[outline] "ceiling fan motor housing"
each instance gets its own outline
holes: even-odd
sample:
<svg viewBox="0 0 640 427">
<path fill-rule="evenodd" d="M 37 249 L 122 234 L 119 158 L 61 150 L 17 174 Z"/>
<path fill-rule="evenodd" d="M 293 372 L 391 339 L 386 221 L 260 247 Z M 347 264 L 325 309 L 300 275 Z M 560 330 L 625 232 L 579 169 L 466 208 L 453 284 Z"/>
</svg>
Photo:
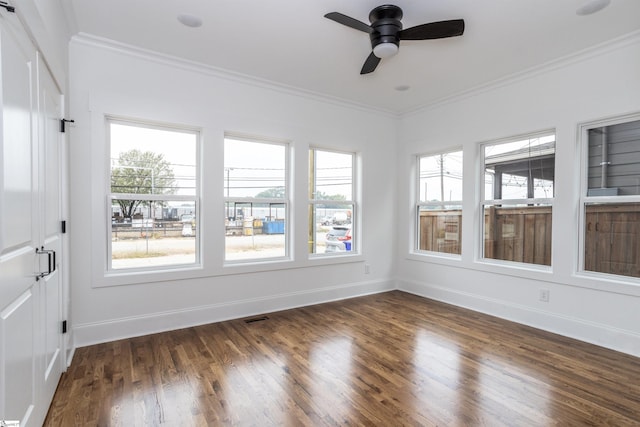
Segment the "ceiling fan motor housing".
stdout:
<svg viewBox="0 0 640 427">
<path fill-rule="evenodd" d="M 392 43 L 399 47 L 399 34 L 402 29 L 402 25 L 401 20 L 403 16 L 403 12 L 398 6 L 392 5 L 383 5 L 375 8 L 370 12 L 369 17 L 373 30 L 370 34 L 371 43 L 373 48 L 382 43 Z"/>
<path fill-rule="evenodd" d="M 371 41 L 372 51 L 363 64 L 360 74 L 367 74 L 373 72 L 383 58 L 390 58 L 398 52 L 400 40 L 427 40 L 459 36 L 464 33 L 464 20 L 460 19 L 432 22 L 404 29 L 401 22 L 403 15 L 402 9 L 394 5 L 382 5 L 371 10 L 369 17 L 370 25 L 338 12 L 327 13 L 325 17 L 338 23 L 362 32 L 368 33 Z"/>
</svg>

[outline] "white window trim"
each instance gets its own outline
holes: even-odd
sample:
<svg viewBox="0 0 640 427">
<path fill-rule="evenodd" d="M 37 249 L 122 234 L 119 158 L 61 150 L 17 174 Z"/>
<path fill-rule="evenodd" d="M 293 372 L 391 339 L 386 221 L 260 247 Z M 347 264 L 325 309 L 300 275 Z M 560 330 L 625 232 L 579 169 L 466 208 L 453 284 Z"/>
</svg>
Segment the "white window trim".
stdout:
<svg viewBox="0 0 640 427">
<path fill-rule="evenodd" d="M 410 255 L 415 255 L 419 257 L 428 257 L 439 258 L 445 260 L 461 261 L 463 249 L 462 247 L 463 243 L 461 241 L 461 254 L 452 254 L 443 252 L 422 250 L 419 249 L 420 230 L 419 223 L 419 215 L 421 207 L 440 207 L 444 209 L 445 206 L 456 205 L 460 205 L 461 215 L 461 225 L 464 214 L 463 200 L 459 200 L 446 202 L 422 202 L 420 192 L 420 162 L 421 158 L 447 154 L 461 151 L 463 164 L 462 171 L 462 191 L 464 194 L 464 162 L 465 154 L 462 146 L 457 146 L 444 150 L 418 154 L 414 156 L 415 168 L 415 178 L 414 205 L 413 226 L 414 230 L 413 235 L 413 240 Z M 460 233 L 460 239 L 462 239 L 462 233 Z"/>
<path fill-rule="evenodd" d="M 534 198 L 486 200 L 485 195 L 485 148 L 488 146 L 499 145 L 526 139 L 532 139 L 545 136 L 554 135 L 555 139 L 555 146 L 557 149 L 557 133 L 556 129 L 547 129 L 545 130 L 512 136 L 495 140 L 486 141 L 479 144 L 479 185 L 478 222 L 479 226 L 478 233 L 478 240 L 476 244 L 476 252 L 475 263 L 527 271 L 549 273 L 553 272 L 553 258 L 550 266 L 522 262 L 494 259 L 485 257 L 484 252 L 485 243 L 484 238 L 485 231 L 484 212 L 486 206 L 501 205 L 514 206 L 520 204 L 536 204 L 549 205 L 552 210 L 552 215 L 554 210 L 553 206 L 555 197 L 551 198 Z M 555 233 L 553 226 L 552 227 L 552 234 Z M 553 245 L 553 236 L 550 243 Z M 554 157 L 556 153 L 554 148 Z M 551 250 L 553 255 L 553 246 Z"/>
<path fill-rule="evenodd" d="M 224 229 L 219 225 L 224 218 L 222 192 L 215 190 L 218 175 L 223 173 L 222 147 L 225 137 L 255 140 L 259 142 L 289 142 L 291 155 L 286 159 L 292 166 L 289 170 L 290 178 L 306 169 L 303 163 L 293 164 L 295 146 L 292 140 L 281 138 L 271 141 L 265 138 L 253 138 L 243 133 L 229 133 L 218 127 L 207 126 L 207 122 L 193 122 L 190 115 L 177 107 L 149 118 L 147 105 L 116 94 L 97 93 L 91 99 L 89 105 L 90 124 L 87 129 L 87 136 L 92 143 L 90 149 L 90 173 L 85 178 L 91 181 L 91 192 L 88 196 L 91 207 L 87 214 L 79 214 L 75 221 L 98 221 L 98 226 L 91 227 L 86 236 L 81 237 L 90 240 L 91 250 L 79 255 L 79 261 L 90 265 L 86 285 L 96 289 L 123 286 L 155 286 L 164 282 L 176 287 L 191 280 L 278 271 L 283 272 L 309 267 L 340 265 L 355 265 L 366 261 L 362 253 L 349 256 L 308 258 L 306 248 L 292 247 L 294 234 L 305 243 L 307 238 L 306 221 L 295 223 L 303 209 L 290 203 L 291 208 L 288 218 L 290 226 L 289 241 L 292 258 L 284 260 L 269 260 L 246 264 L 224 264 L 224 255 L 220 247 L 224 238 Z M 107 118 L 119 121 L 194 132 L 198 134 L 197 158 L 199 207 L 198 211 L 201 236 L 208 236 L 200 240 L 200 265 L 179 266 L 166 270 L 155 269 L 147 271 L 116 270 L 108 274 L 106 268 L 107 252 L 106 227 L 99 223 L 105 217 L 110 224 L 110 160 Z M 349 154 L 355 154 L 358 174 L 362 171 L 362 154 L 355 150 Z M 357 195 L 361 198 L 360 175 L 354 175 L 354 182 Z M 300 188 L 294 188 L 295 182 L 290 182 L 289 194 L 292 198 Z M 302 144 L 305 154 L 304 158 L 308 159 L 308 145 Z M 308 185 L 304 184 L 303 200 L 306 199 Z M 357 207 L 362 205 L 361 199 L 356 199 Z M 361 236 L 359 248 L 363 249 Z M 299 237 L 304 231 L 304 239 Z M 305 204 L 304 211 L 309 208 Z"/>
<path fill-rule="evenodd" d="M 361 222 L 359 208 L 357 201 L 359 197 L 357 193 L 359 172 L 357 167 L 358 161 L 358 154 L 355 152 L 326 148 L 315 146 L 310 146 L 307 155 L 312 151 L 321 151 L 340 154 L 350 155 L 352 162 L 351 191 L 352 199 L 338 202 L 340 204 L 351 205 L 352 215 L 352 242 L 351 251 L 346 252 L 322 253 L 308 253 L 308 258 L 314 260 L 332 258 L 357 257 L 361 255 L 361 249 L 360 226 Z M 307 209 L 312 205 L 331 203 L 335 204 L 336 200 L 326 200 L 309 198 L 307 205 Z M 313 177 L 317 176 L 315 169 Z M 307 184 L 307 195 L 308 189 L 309 184 Z M 307 235 L 309 234 L 309 230 L 307 230 Z M 316 166 L 314 161 L 314 168 Z M 313 231 L 315 232 L 315 225 Z"/>
<path fill-rule="evenodd" d="M 104 278 L 121 278 L 129 276 L 152 275 L 169 272 L 177 272 L 202 268 L 201 257 L 201 218 L 200 214 L 201 182 L 201 129 L 197 128 L 141 119 L 137 119 L 105 114 L 104 121 L 107 144 L 106 143 L 105 170 L 106 176 L 104 181 L 107 198 L 106 206 L 107 210 L 105 220 L 107 224 L 106 235 L 106 255 L 104 271 Z M 195 194 L 187 196 L 182 195 L 111 193 L 111 161 L 110 157 L 111 139 L 110 124 L 120 124 L 149 129 L 167 130 L 192 134 L 196 137 L 195 153 L 196 152 Z M 169 201 L 182 200 L 194 202 L 196 213 L 196 226 L 195 247 L 195 259 L 193 263 L 183 264 L 175 264 L 147 267 L 137 267 L 117 269 L 112 269 L 112 249 L 111 240 L 112 236 L 111 203 L 115 199 L 123 199 L 153 201 Z"/>
<path fill-rule="evenodd" d="M 291 252 L 291 243 L 293 236 L 291 215 L 291 196 L 292 192 L 291 173 L 291 152 L 292 154 L 291 142 L 286 140 L 280 140 L 264 137 L 249 136 L 244 134 L 228 132 L 223 135 L 225 143 L 227 139 L 237 140 L 245 142 L 257 143 L 271 145 L 283 146 L 285 150 L 285 177 L 284 175 L 285 189 L 284 198 L 267 198 L 245 197 L 227 197 L 226 192 L 223 201 L 223 209 L 226 209 L 227 203 L 280 204 L 284 205 L 285 215 L 285 253 L 283 256 L 259 258 L 252 258 L 237 260 L 226 260 L 226 236 L 223 232 L 224 237 L 222 242 L 223 258 L 223 268 L 252 265 L 260 265 L 287 262 L 292 261 Z M 227 166 L 223 165 L 225 171 Z"/>
<path fill-rule="evenodd" d="M 578 204 L 578 210 L 579 214 L 578 223 L 578 258 L 577 269 L 575 273 L 578 278 L 605 280 L 612 284 L 629 285 L 633 285 L 636 289 L 640 284 L 640 278 L 585 270 L 585 229 L 586 225 L 585 220 L 585 208 L 587 204 L 603 203 L 614 203 L 618 204 L 635 203 L 640 203 L 640 195 L 612 196 L 588 196 L 588 158 L 589 154 L 588 139 L 588 131 L 594 128 L 610 126 L 640 120 L 640 113 L 636 113 L 619 116 L 593 121 L 581 123 L 578 127 L 577 138 L 578 149 L 580 154 L 580 194 Z"/>
</svg>

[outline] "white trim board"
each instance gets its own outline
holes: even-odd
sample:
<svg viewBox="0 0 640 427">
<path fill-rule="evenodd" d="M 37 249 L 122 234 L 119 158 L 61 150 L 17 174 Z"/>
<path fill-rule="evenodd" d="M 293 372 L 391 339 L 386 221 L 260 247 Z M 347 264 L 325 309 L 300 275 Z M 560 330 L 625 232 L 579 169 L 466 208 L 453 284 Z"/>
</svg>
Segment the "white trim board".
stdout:
<svg viewBox="0 0 640 427">
<path fill-rule="evenodd" d="M 453 290 L 430 283 L 398 279 L 396 289 L 419 296 L 450 304 L 546 331 L 635 356 L 640 358 L 640 335 L 632 331 L 612 327 L 607 325 L 558 314 L 479 295 Z"/>
<path fill-rule="evenodd" d="M 71 43 L 75 43 L 96 48 L 108 50 L 122 54 L 190 71 L 196 72 L 239 83 L 272 90 L 278 92 L 339 106 L 398 119 L 399 115 L 390 110 L 378 108 L 346 99 L 337 97 L 252 76 L 224 69 L 147 49 L 123 43 L 91 34 L 81 32 L 71 37 Z"/>
<path fill-rule="evenodd" d="M 401 118 L 410 117 L 431 109 L 438 108 L 444 105 L 454 103 L 467 98 L 475 96 L 506 86 L 536 77 L 536 76 L 566 67 L 572 64 L 588 60 L 594 57 L 606 54 L 633 44 L 640 42 L 640 29 L 621 36 L 564 56 L 534 66 L 530 68 L 506 75 L 500 78 L 480 84 L 470 88 L 413 108 L 403 111 L 397 115 Z"/>
<path fill-rule="evenodd" d="M 102 322 L 81 324 L 73 327 L 73 334 L 75 348 L 117 340 L 211 323 L 285 310 L 390 291 L 395 289 L 395 282 L 391 280 L 379 280 L 332 286 L 301 292 L 288 293 L 259 298 L 255 298 L 201 306 L 193 308 L 189 308 L 114 319 Z"/>
</svg>

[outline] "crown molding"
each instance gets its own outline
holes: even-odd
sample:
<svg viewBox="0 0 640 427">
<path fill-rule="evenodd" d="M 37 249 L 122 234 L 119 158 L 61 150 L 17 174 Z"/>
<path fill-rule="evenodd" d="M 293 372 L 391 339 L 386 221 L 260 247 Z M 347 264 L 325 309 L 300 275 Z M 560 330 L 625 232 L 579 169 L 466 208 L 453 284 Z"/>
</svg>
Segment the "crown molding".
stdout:
<svg viewBox="0 0 640 427">
<path fill-rule="evenodd" d="M 390 118 L 399 118 L 398 114 L 388 109 L 382 109 L 336 97 L 248 75 L 162 53 L 142 48 L 90 34 L 81 32 L 71 37 L 71 43 L 107 50 L 161 64 L 234 82 L 270 90 L 315 101 L 384 116 Z"/>
<path fill-rule="evenodd" d="M 276 91 L 285 94 L 373 114 L 398 119 L 410 117 L 417 114 L 465 99 L 542 75 L 628 46 L 640 42 L 640 29 L 619 37 L 570 54 L 566 56 L 493 80 L 413 108 L 397 112 L 391 110 L 378 108 L 345 99 L 324 94 L 224 69 L 142 48 L 86 33 L 79 33 L 72 37 L 70 42 L 108 50 L 189 71 L 195 72 L 230 81 Z"/>
<path fill-rule="evenodd" d="M 640 29 L 630 33 L 570 54 L 560 58 L 540 64 L 522 71 L 511 74 L 473 87 L 459 92 L 407 110 L 402 111 L 397 115 L 401 118 L 405 118 L 433 109 L 456 102 L 526 80 L 560 69 L 564 68 L 570 65 L 588 60 L 640 42 Z"/>
</svg>

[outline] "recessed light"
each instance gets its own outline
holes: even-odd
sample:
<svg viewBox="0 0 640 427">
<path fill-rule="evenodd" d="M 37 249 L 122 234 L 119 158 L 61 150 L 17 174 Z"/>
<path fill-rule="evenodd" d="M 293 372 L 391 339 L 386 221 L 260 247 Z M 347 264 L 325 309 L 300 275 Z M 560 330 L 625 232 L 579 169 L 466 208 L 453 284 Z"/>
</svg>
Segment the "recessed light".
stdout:
<svg viewBox="0 0 640 427">
<path fill-rule="evenodd" d="M 177 18 L 179 22 L 186 26 L 193 28 L 196 28 L 201 26 L 203 21 L 199 18 L 193 15 L 187 14 L 180 14 Z"/>
<path fill-rule="evenodd" d="M 410 89 L 410 86 L 408 85 L 399 85 L 394 88 L 394 89 L 401 92 L 406 91 Z"/>
<path fill-rule="evenodd" d="M 598 12 L 606 7 L 610 4 L 610 0 L 586 0 L 583 5 L 576 10 L 576 14 L 581 16 L 588 15 Z"/>
</svg>

